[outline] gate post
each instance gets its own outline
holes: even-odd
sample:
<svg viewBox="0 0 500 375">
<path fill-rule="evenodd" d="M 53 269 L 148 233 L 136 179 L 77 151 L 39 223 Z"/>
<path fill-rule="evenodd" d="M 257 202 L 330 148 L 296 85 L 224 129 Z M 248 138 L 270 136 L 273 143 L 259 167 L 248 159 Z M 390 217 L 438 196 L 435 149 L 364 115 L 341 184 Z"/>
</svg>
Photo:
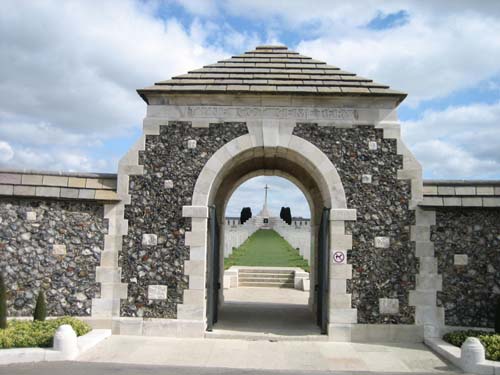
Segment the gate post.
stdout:
<svg viewBox="0 0 500 375">
<path fill-rule="evenodd" d="M 332 209 L 330 212 L 330 253 L 329 262 L 331 262 L 329 279 L 330 284 L 329 293 L 329 322 L 328 333 L 330 341 L 351 341 L 351 325 L 357 323 L 357 309 L 352 308 L 351 294 L 347 294 L 347 280 L 352 278 L 352 265 L 348 264 L 347 253 L 352 247 L 352 235 L 345 235 L 345 221 L 356 221 L 356 209 Z"/>
<path fill-rule="evenodd" d="M 189 277 L 189 287 L 183 293 L 183 303 L 177 305 L 177 319 L 195 321 L 202 323 L 202 328 L 198 325 L 194 326 L 196 330 L 200 329 L 197 335 L 193 331 L 193 336 L 202 336 L 206 326 L 206 311 L 205 307 L 206 291 L 206 269 L 207 241 L 208 235 L 207 230 L 208 218 L 209 214 L 207 206 L 183 206 L 182 213 L 182 217 L 191 217 L 191 231 L 185 233 L 185 245 L 190 247 L 190 258 L 184 262 L 184 274 Z"/>
</svg>

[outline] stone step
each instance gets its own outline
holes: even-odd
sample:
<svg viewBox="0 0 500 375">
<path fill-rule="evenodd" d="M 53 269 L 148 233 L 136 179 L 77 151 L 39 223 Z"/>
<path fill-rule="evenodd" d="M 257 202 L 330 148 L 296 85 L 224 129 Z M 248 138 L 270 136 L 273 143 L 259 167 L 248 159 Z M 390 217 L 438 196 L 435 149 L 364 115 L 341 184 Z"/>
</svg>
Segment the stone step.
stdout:
<svg viewBox="0 0 500 375">
<path fill-rule="evenodd" d="M 295 278 L 293 277 L 276 275 L 266 276 L 268 275 L 253 275 L 249 276 L 245 275 L 240 275 L 239 278 L 241 281 L 242 279 L 245 280 L 266 279 L 275 280 L 292 280 Z"/>
<path fill-rule="evenodd" d="M 244 332 L 221 330 L 215 329 L 211 332 L 205 332 L 205 338 L 212 339 L 230 339 L 252 341 L 272 341 L 270 342 L 279 341 L 328 341 L 328 336 L 320 334 L 319 329 L 317 333 L 313 332 L 305 332 L 302 334 L 293 335 L 264 333 L 256 332 Z"/>
<path fill-rule="evenodd" d="M 254 273 L 261 273 L 259 274 L 265 273 L 280 274 L 293 275 L 295 271 L 286 270 L 272 269 L 260 268 L 262 269 L 240 269 L 237 271 L 241 274 Z"/>
<path fill-rule="evenodd" d="M 287 279 L 292 280 L 294 279 L 294 275 L 289 275 L 271 274 L 243 274 L 239 275 L 240 280 L 241 279 L 260 278 L 282 279 Z"/>
<path fill-rule="evenodd" d="M 280 280 L 262 279 L 247 279 L 243 280 L 239 280 L 238 285 L 240 285 L 240 286 L 246 283 L 264 283 L 280 285 L 283 284 L 294 284 L 294 281 L 292 280 Z"/>
<path fill-rule="evenodd" d="M 238 286 L 241 287 L 266 287 L 287 288 L 294 288 L 294 283 L 292 282 L 280 282 L 258 281 L 244 281 L 246 282 L 239 281 Z"/>
</svg>

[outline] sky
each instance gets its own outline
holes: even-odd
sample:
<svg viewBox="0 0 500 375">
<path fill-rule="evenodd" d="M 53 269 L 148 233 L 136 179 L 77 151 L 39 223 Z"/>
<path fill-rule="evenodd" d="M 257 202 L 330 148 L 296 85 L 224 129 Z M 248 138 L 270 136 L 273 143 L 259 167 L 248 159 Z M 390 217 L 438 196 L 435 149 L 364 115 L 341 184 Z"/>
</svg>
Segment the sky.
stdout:
<svg viewBox="0 0 500 375">
<path fill-rule="evenodd" d="M 139 136 L 146 106 L 134 90 L 248 50 L 260 44 L 284 44 L 299 52 L 406 92 L 408 96 L 399 108 L 403 139 L 422 164 L 426 179 L 500 179 L 500 2 L 496 0 L 386 1 L 280 0 L 3 0 L 0 15 L 0 168 L 109 172 L 116 172 L 117 162 Z M 255 182 L 254 195 L 262 188 Z M 294 192 L 289 190 L 290 203 Z"/>
</svg>

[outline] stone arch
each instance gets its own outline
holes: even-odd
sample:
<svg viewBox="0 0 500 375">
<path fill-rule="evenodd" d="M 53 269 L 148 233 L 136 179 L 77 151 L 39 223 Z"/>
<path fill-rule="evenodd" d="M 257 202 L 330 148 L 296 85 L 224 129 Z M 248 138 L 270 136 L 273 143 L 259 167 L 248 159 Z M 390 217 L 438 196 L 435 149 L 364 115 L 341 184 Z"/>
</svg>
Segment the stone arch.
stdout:
<svg viewBox="0 0 500 375">
<path fill-rule="evenodd" d="M 197 308 L 205 311 L 205 274 L 207 267 L 206 261 L 208 234 L 207 222 L 209 205 L 215 205 L 223 208 L 230 192 L 246 178 L 256 171 L 263 170 L 278 171 L 301 182 L 303 191 L 307 191 L 312 203 L 311 231 L 313 232 L 321 211 L 319 207 L 330 207 L 330 255 L 335 251 L 347 252 L 352 246 L 352 237 L 344 233 L 344 221 L 356 219 L 356 210 L 348 209 L 342 182 L 334 165 L 324 153 L 310 142 L 291 134 L 292 125 L 289 132 L 280 133 L 280 123 L 261 121 L 247 124 L 250 133 L 232 140 L 215 152 L 205 165 L 196 182 L 192 198 L 192 206 L 183 207 L 183 217 L 192 217 L 192 231 L 186 233 L 186 245 L 190 246 L 191 259 L 185 262 L 185 272 L 190 278 L 189 289 L 184 292 L 185 297 L 202 291 L 203 298 L 199 298 Z M 329 335 L 335 335 L 343 329 L 345 324 L 357 323 L 357 310 L 352 308 L 350 294 L 346 294 L 346 279 L 350 279 L 352 274 L 352 266 L 345 263 L 331 265 L 329 279 L 338 281 L 336 288 L 330 288 L 329 301 Z M 183 316 L 182 310 L 191 311 L 196 306 L 189 306 L 185 300 L 184 305 L 178 305 L 178 319 L 186 319 L 189 315 Z"/>
<path fill-rule="evenodd" d="M 277 144 L 273 146 L 264 144 L 256 144 L 250 133 L 230 141 L 222 147 L 207 161 L 198 178 L 195 185 L 192 201 L 192 206 L 208 206 L 215 192 L 212 186 L 220 181 L 224 171 L 241 162 L 261 156 L 272 157 L 272 151 L 266 155 L 265 149 L 275 149 L 275 155 L 283 155 L 283 158 L 296 162 L 310 168 L 311 175 L 318 179 L 320 191 L 324 194 L 324 203 L 328 208 L 347 209 L 345 194 L 340 177 L 334 165 L 322 151 L 311 143 L 297 136 L 290 135 L 288 143 Z"/>
</svg>

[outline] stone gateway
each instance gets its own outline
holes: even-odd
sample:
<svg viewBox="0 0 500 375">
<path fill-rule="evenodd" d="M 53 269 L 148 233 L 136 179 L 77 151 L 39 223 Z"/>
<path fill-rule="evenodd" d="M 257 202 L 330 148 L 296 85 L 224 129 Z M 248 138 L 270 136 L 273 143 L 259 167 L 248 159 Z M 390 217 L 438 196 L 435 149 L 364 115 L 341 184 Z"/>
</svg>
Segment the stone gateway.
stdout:
<svg viewBox="0 0 500 375">
<path fill-rule="evenodd" d="M 259 175 L 279 175 L 296 184 L 303 192 L 311 208 L 309 256 L 311 284 L 310 306 L 325 334 L 335 341 L 416 341 L 439 335 L 451 326 L 493 327 L 493 297 L 500 295 L 500 181 L 423 181 L 421 166 L 402 141 L 396 108 L 407 95 L 280 46 L 261 46 L 253 50 L 137 91 L 148 106 L 141 137 L 119 163 L 117 175 L 6 171 L 0 173 L 0 267 L 10 288 L 8 306 L 10 316 L 29 316 L 38 288 L 46 289 L 49 315 L 85 316 L 95 327 L 111 327 L 115 334 L 203 337 L 217 318 L 217 307 L 222 293 L 225 208 L 232 193 L 242 182 Z"/>
</svg>

